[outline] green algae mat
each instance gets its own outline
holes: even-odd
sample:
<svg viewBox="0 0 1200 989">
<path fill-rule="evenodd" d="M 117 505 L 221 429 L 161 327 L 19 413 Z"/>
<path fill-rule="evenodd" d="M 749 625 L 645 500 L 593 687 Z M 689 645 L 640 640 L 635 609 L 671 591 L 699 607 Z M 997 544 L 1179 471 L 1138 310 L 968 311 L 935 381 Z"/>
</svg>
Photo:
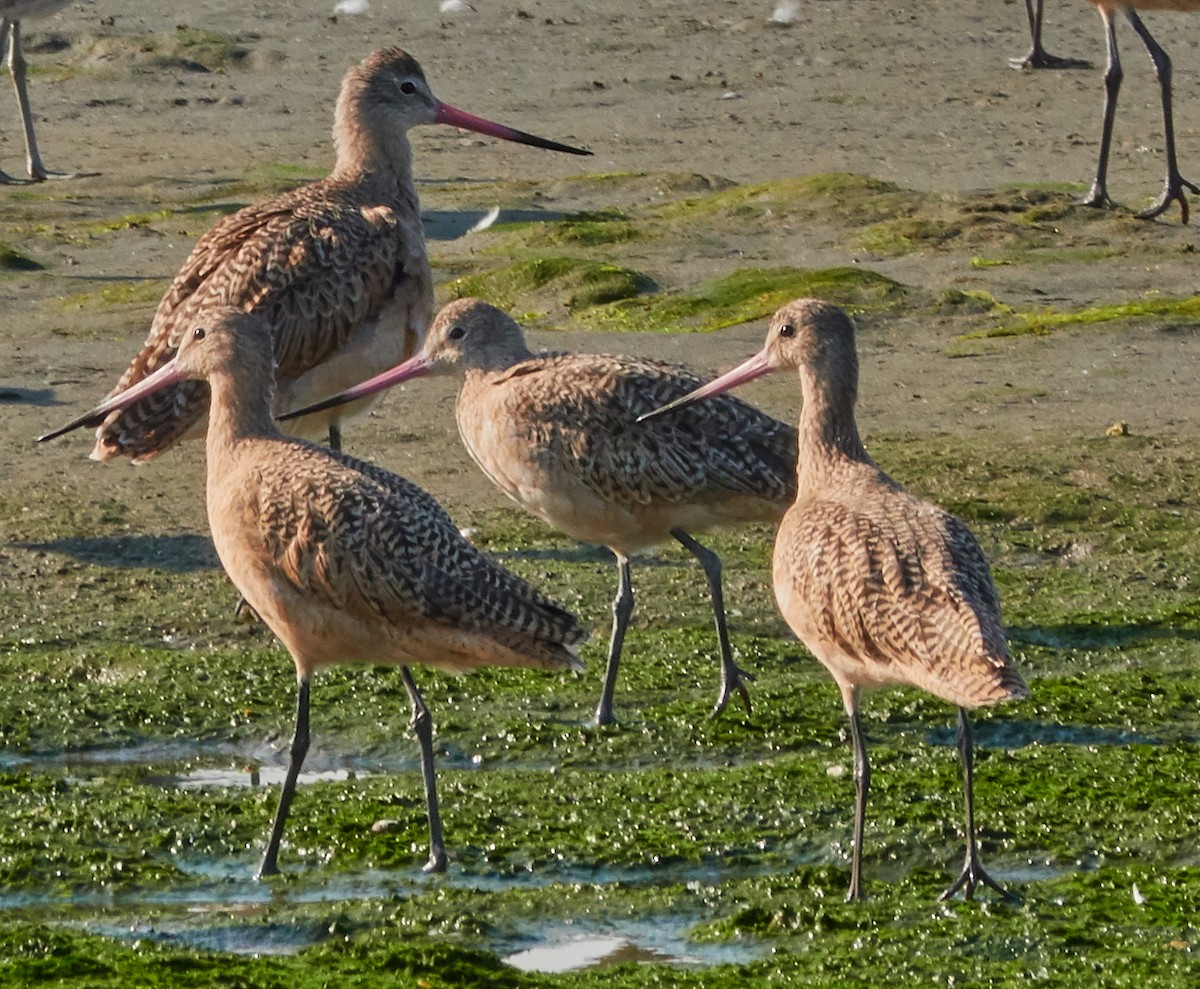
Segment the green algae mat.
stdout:
<svg viewBox="0 0 1200 989">
<path fill-rule="evenodd" d="M 885 466 L 968 519 L 993 557 L 1017 660 L 1032 682 L 1033 699 L 977 717 L 977 799 L 986 863 L 1023 901 L 936 901 L 959 867 L 961 802 L 950 707 L 907 689 L 868 694 L 865 715 L 875 772 L 866 839 L 867 904 L 844 904 L 853 796 L 846 731 L 835 687 L 776 617 L 766 586 L 770 533 L 760 529 L 719 537 L 739 661 L 756 675 L 753 710 L 709 718 L 718 673 L 701 575 L 681 553 L 666 552 L 635 566 L 636 628 L 627 643 L 614 728 L 586 725 L 598 689 L 614 570 L 605 553 L 574 545 L 510 510 L 477 514 L 474 539 L 584 613 L 596 627 L 586 676 L 490 671 L 465 678 L 420 674 L 434 716 L 450 873 L 422 876 L 426 838 L 418 765 L 402 684 L 391 668 L 337 669 L 317 678 L 313 694 L 314 741 L 281 856 L 284 878 L 253 881 L 285 757 L 294 684 L 289 662 L 264 631 L 232 621 L 234 598 L 201 534 L 130 535 L 120 504 L 99 511 L 46 495 L 31 511 L 19 489 L 0 504 L 8 523 L 20 518 L 26 538 L 4 548 L 0 607 L 0 904 L 0 985 L 123 986 L 1012 985 L 1195 985 L 1200 937 L 1200 684 L 1200 614 L 1192 569 L 1200 549 L 1200 511 L 1190 499 L 1200 465 L 1195 449 L 1129 438 L 1050 442 L 1034 465 L 1018 446 L 883 434 L 871 444 Z"/>
</svg>

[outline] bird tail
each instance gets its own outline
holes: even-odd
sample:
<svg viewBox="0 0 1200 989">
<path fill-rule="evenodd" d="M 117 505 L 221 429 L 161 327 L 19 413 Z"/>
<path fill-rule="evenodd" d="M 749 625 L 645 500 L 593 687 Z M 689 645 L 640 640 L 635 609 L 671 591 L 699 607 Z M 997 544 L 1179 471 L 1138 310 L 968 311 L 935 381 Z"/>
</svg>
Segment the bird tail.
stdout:
<svg viewBox="0 0 1200 989">
<path fill-rule="evenodd" d="M 203 422 L 209 406 L 209 389 L 206 383 L 198 381 L 185 381 L 150 396 L 124 410 L 113 412 L 96 431 L 96 443 L 90 456 L 95 460 L 104 461 L 127 456 L 135 463 L 146 462 L 167 451 Z M 129 386 L 124 377 L 112 395 Z"/>
<path fill-rule="evenodd" d="M 1029 688 L 1021 675 L 1006 659 L 999 665 L 991 675 L 977 684 L 973 694 L 971 706 L 989 706 L 1007 701 L 1024 699 L 1030 696 Z"/>
<path fill-rule="evenodd" d="M 535 594 L 534 603 L 526 600 L 520 620 L 524 627 L 510 631 L 492 633 L 505 647 L 521 659 L 519 665 L 536 665 L 545 668 L 566 668 L 580 673 L 585 667 L 579 656 L 579 647 L 588 636 L 588 631 L 581 625 L 577 616 L 544 597 L 533 588 L 529 588 Z"/>
</svg>

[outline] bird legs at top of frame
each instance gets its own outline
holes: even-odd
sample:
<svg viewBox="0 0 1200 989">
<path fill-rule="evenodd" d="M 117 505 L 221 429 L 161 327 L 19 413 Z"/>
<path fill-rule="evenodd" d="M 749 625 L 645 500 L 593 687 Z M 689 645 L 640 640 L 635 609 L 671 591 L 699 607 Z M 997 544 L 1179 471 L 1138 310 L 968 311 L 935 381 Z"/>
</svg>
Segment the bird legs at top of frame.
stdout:
<svg viewBox="0 0 1200 989">
<path fill-rule="evenodd" d="M 1160 88 L 1167 166 L 1163 192 L 1151 207 L 1136 214 L 1141 219 L 1152 219 L 1164 213 L 1173 201 L 1180 204 L 1182 223 L 1187 224 L 1189 217 L 1189 205 L 1184 194 L 1185 190 L 1200 195 L 1200 187 L 1182 178 L 1178 168 L 1174 133 L 1171 90 L 1172 70 L 1170 58 L 1152 36 L 1136 12 L 1125 7 L 1125 17 L 1143 42 L 1153 63 Z M 1107 171 L 1118 96 L 1123 76 L 1116 39 L 1115 26 L 1111 12 L 1101 8 L 1100 13 L 1105 25 L 1107 50 L 1107 65 L 1105 75 L 1105 100 L 1099 156 L 1096 174 L 1091 188 L 1080 204 L 1095 207 L 1112 209 L 1115 205 L 1107 192 Z"/>
<path fill-rule="evenodd" d="M 1089 60 L 1051 55 L 1042 47 L 1043 0 L 1025 0 L 1031 35 L 1031 49 L 1025 56 L 1009 58 L 1009 64 L 1015 69 L 1022 70 L 1091 68 Z"/>
<path fill-rule="evenodd" d="M 68 179 L 85 177 L 97 174 L 93 172 L 62 173 L 49 171 L 43 164 L 37 145 L 26 83 L 27 67 L 20 45 L 20 22 L 3 17 L 0 21 L 0 61 L 6 60 L 16 95 L 23 131 L 26 150 L 26 163 L 29 179 L 21 179 L 0 170 L 0 184 L 17 185 L 44 181 L 52 179 Z"/>
</svg>

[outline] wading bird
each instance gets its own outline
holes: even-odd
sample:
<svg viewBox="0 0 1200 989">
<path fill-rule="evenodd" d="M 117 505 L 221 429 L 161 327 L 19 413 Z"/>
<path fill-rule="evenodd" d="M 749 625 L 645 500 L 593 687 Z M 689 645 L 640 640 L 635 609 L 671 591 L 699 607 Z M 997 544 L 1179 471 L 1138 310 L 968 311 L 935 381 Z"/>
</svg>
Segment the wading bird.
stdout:
<svg viewBox="0 0 1200 989">
<path fill-rule="evenodd" d="M 568 353 L 532 354 L 520 326 L 505 313 L 477 299 L 460 299 L 441 309 L 420 354 L 403 364 L 316 406 L 318 410 L 362 399 L 409 378 L 434 373 L 456 372 L 462 379 L 456 405 L 457 427 L 470 455 L 492 482 L 519 505 L 577 540 L 608 546 L 617 558 L 619 580 L 605 681 L 595 715 L 596 724 L 610 724 L 619 659 L 633 607 L 630 556 L 674 538 L 698 560 L 708 580 L 721 654 L 722 681 L 714 713 L 721 712 L 736 689 L 749 711 L 749 693 L 733 657 L 726 627 L 719 556 L 696 541 L 692 533 L 750 521 L 776 522 L 795 496 L 795 430 L 739 400 L 727 397 L 679 416 L 638 426 L 631 419 L 697 387 L 703 379 L 682 366 L 628 357 Z"/>
<path fill-rule="evenodd" d="M 448 124 L 507 140 L 574 154 L 590 153 L 474 117 L 435 99 L 416 60 L 396 47 L 375 52 L 345 74 L 337 104 L 334 127 L 337 162 L 329 177 L 224 217 L 200 239 L 159 304 L 147 341 L 109 395 L 121 393 L 171 359 L 185 330 L 209 307 L 231 305 L 265 317 L 248 325 L 273 337 L 278 401 L 282 408 L 295 408 L 349 386 L 413 353 L 433 316 L 433 291 L 406 131 L 421 124 Z M 157 457 L 189 433 L 201 434 L 208 403 L 207 384 L 188 380 L 113 414 L 99 426 L 92 457 L 102 461 L 125 455 L 138 463 Z M 355 408 L 299 424 L 302 435 L 318 435 L 327 430 L 331 447 L 340 448 L 340 418 L 363 408 Z"/>
<path fill-rule="evenodd" d="M 210 309 L 182 332 L 176 356 L 153 373 L 73 422 L 72 426 L 92 425 L 111 413 L 186 380 L 206 380 L 211 396 L 207 441 L 207 511 L 216 551 L 235 586 L 290 652 L 296 667 L 298 695 L 289 766 L 259 876 L 278 873 L 277 854 L 309 740 L 309 682 L 318 668 L 338 662 L 397 664 L 412 705 L 412 725 L 420 743 L 430 834 L 429 871 L 444 871 L 446 859 L 436 793 L 431 716 L 408 668 L 413 663 L 466 672 L 484 664 L 580 670 L 576 646 L 585 638 L 577 619 L 471 545 L 432 496 L 407 480 L 353 457 L 280 434 L 272 418 L 273 362 L 269 331 L 260 316 L 229 308 Z"/>
<path fill-rule="evenodd" d="M 841 309 L 819 300 L 799 299 L 780 309 L 771 320 L 764 349 L 737 368 L 652 414 L 666 419 L 698 402 L 777 369 L 798 370 L 803 402 L 799 422 L 797 497 L 780 524 L 773 555 L 773 583 L 780 610 L 791 628 L 836 680 L 850 721 L 856 789 L 852 870 L 848 899 L 862 899 L 861 858 L 866 803 L 870 773 L 859 714 L 860 688 L 909 683 L 958 706 L 957 745 L 962 759 L 965 801 L 966 860 L 964 870 L 942 899 L 962 890 L 969 899 L 978 883 L 1005 892 L 982 868 L 976 842 L 973 801 L 973 744 L 967 709 L 1028 696 L 1027 686 L 1009 659 L 995 586 L 981 548 L 963 522 L 905 490 L 875 465 L 862 445 L 855 419 L 858 366 L 853 323 Z"/>
</svg>

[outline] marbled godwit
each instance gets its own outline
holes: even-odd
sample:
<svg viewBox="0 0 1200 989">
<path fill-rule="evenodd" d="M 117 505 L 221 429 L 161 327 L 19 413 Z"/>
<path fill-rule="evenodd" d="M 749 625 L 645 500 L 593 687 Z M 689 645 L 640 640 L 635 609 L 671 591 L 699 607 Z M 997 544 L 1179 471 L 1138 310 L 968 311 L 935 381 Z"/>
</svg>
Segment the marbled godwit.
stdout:
<svg viewBox="0 0 1200 989">
<path fill-rule="evenodd" d="M 345 74 L 333 126 L 338 161 L 329 177 L 223 218 L 200 239 L 158 306 L 147 341 L 109 395 L 120 394 L 173 356 L 183 332 L 207 307 L 229 305 L 263 314 L 267 320 L 251 324 L 273 333 L 280 408 L 294 408 L 335 392 L 401 360 L 416 350 L 433 314 L 432 281 L 413 181 L 407 129 L 422 124 L 443 123 L 542 148 L 578 154 L 590 153 L 483 120 L 435 99 L 416 60 L 394 47 L 375 52 Z M 202 431 L 208 390 L 202 381 L 188 381 L 117 413 L 100 425 L 92 457 L 101 461 L 124 455 L 139 463 L 163 453 L 188 433 Z M 340 414 L 305 423 L 302 434 L 328 429 L 331 447 L 340 447 Z"/>
<path fill-rule="evenodd" d="M 412 705 L 412 724 L 420 742 L 431 839 L 429 870 L 443 870 L 446 863 L 435 785 L 431 717 L 407 666 L 413 662 L 461 672 L 486 664 L 580 669 L 575 646 L 585 637 L 576 618 L 472 547 L 431 495 L 400 477 L 346 455 L 281 435 L 272 419 L 272 356 L 269 332 L 260 316 L 220 306 L 181 332 L 176 358 L 75 422 L 90 426 L 111 412 L 184 380 L 207 380 L 212 397 L 207 436 L 207 509 L 213 540 L 223 565 L 240 592 L 291 653 L 297 670 L 298 698 L 289 767 L 259 875 L 276 874 L 278 846 L 308 744 L 309 684 L 315 670 L 335 662 L 390 663 L 398 665 Z"/>
<path fill-rule="evenodd" d="M 792 428 L 738 400 L 726 399 L 674 419 L 632 426 L 628 418 L 692 390 L 703 380 L 685 367 L 627 357 L 559 353 L 534 355 L 527 347 L 521 327 L 503 312 L 476 299 L 460 299 L 440 310 L 420 355 L 316 407 L 357 400 L 414 376 L 454 370 L 463 377 L 455 409 L 459 430 L 468 452 L 493 483 L 521 506 L 576 539 L 609 547 L 617 558 L 619 580 L 605 681 L 595 716 L 597 724 L 611 723 L 614 690 L 623 641 L 633 607 L 630 556 L 674 538 L 698 560 L 708 580 L 721 655 L 722 679 L 714 714 L 721 712 L 736 689 L 749 711 L 749 694 L 732 654 L 725 622 L 719 557 L 690 535 L 714 527 L 750 521 L 776 521 L 794 498 L 796 435 Z"/>
<path fill-rule="evenodd" d="M 74 176 L 48 171 L 43 164 L 37 146 L 31 109 L 26 86 L 26 63 L 21 49 L 20 38 L 22 21 L 48 16 L 68 6 L 70 0 L 0 0 L 0 62 L 4 59 L 6 47 L 8 68 L 16 95 L 24 136 L 26 151 L 26 165 L 30 181 L 36 182 L 52 178 L 66 178 Z M 0 184 L 21 184 L 23 180 L 18 179 L 0 170 Z"/>
<path fill-rule="evenodd" d="M 1107 48 L 1107 65 L 1105 75 L 1105 100 L 1099 157 L 1096 174 L 1091 189 L 1083 201 L 1084 205 L 1106 208 L 1115 206 L 1107 192 L 1107 168 L 1118 95 L 1123 75 L 1116 42 L 1114 14 L 1120 11 L 1144 43 L 1153 63 L 1161 92 L 1167 170 L 1163 193 L 1151 207 L 1137 214 L 1141 218 L 1154 218 L 1167 210 L 1172 202 L 1179 202 L 1183 224 L 1188 222 L 1189 206 L 1183 191 L 1200 194 L 1200 188 L 1182 178 L 1177 163 L 1173 121 L 1171 81 L 1172 68 L 1170 58 L 1154 39 L 1137 13 L 1138 9 L 1155 10 L 1200 11 L 1200 0 L 1089 0 L 1096 6 L 1105 25 Z"/>
<path fill-rule="evenodd" d="M 849 718 L 854 751 L 856 799 L 850 900 L 862 898 L 861 857 L 869 768 L 858 711 L 861 687 L 900 683 L 917 686 L 959 706 L 957 746 L 962 757 L 965 799 L 966 860 L 964 870 L 942 899 L 962 889 L 969 898 L 980 882 L 1004 893 L 982 868 L 975 839 L 972 783 L 973 747 L 967 708 L 1028 696 L 1026 685 L 1010 662 L 1000 617 L 998 597 L 982 550 L 963 522 L 908 492 L 875 465 L 862 446 L 854 416 L 858 370 L 853 324 L 843 311 L 828 303 L 803 298 L 783 307 L 772 317 L 764 350 L 731 371 L 654 414 L 689 404 L 780 368 L 798 369 L 803 399 L 799 423 L 798 494 L 779 527 L 774 551 L 773 580 L 779 606 L 790 627 L 838 682 Z"/>
<path fill-rule="evenodd" d="M 1009 59 L 1013 67 L 1023 69 L 1048 69 L 1089 68 L 1090 63 L 1082 59 L 1066 58 L 1052 55 L 1046 52 L 1042 44 L 1043 0 L 1025 0 L 1031 38 L 1031 49 L 1025 56 Z"/>
</svg>

